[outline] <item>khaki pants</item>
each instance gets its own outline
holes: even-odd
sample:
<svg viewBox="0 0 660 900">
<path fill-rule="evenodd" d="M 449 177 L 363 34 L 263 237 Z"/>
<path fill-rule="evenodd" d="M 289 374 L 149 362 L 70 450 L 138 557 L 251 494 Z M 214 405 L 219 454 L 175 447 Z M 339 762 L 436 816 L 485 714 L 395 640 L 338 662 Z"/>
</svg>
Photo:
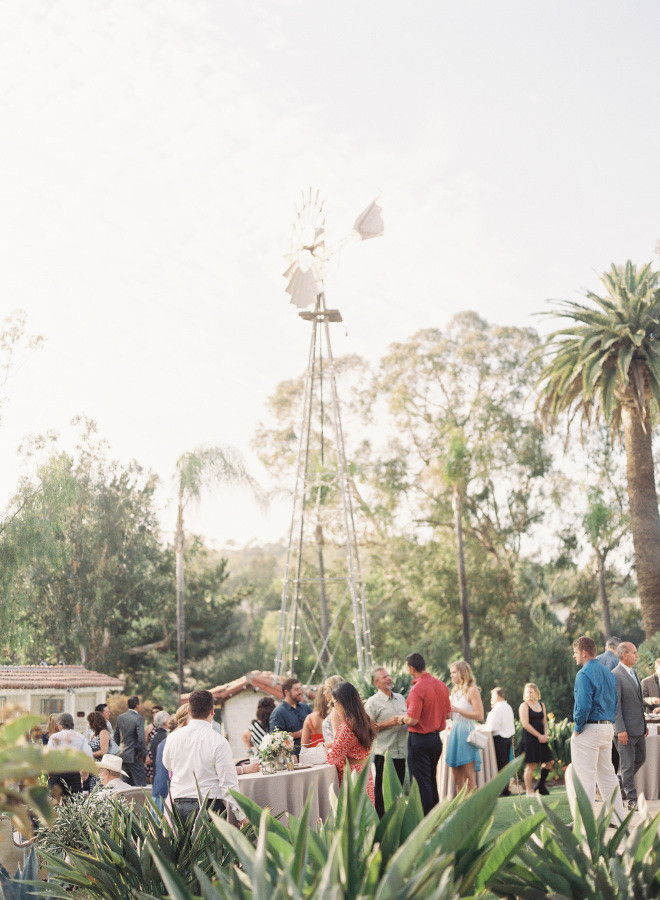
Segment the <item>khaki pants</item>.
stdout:
<svg viewBox="0 0 660 900">
<path fill-rule="evenodd" d="M 619 784 L 612 762 L 613 724 L 586 724 L 580 734 L 573 733 L 571 739 L 572 773 L 578 777 L 593 807 L 595 802 L 596 784 L 604 803 L 609 804 L 614 794 L 613 807 L 618 819 L 623 819 L 625 815 Z M 567 770 L 567 792 L 571 811 L 575 819 L 575 793 Z"/>
</svg>

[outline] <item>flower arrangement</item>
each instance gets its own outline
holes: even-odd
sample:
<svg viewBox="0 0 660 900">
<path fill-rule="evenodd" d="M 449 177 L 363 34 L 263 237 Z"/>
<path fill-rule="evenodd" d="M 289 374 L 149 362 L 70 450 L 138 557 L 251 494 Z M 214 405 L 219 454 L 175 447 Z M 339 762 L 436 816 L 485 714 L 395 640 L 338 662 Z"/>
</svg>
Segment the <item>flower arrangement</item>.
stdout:
<svg viewBox="0 0 660 900">
<path fill-rule="evenodd" d="M 276 760 L 279 756 L 287 756 L 291 754 L 294 748 L 294 741 L 290 733 L 283 731 L 276 731 L 264 736 L 258 748 L 257 752 L 262 762 L 268 762 Z"/>
</svg>

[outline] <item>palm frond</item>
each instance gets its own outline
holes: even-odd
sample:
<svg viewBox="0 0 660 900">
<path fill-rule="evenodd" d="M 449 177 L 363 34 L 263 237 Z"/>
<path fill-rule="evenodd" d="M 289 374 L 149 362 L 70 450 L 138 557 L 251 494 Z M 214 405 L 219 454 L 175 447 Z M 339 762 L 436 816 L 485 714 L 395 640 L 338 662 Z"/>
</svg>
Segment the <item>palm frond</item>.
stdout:
<svg viewBox="0 0 660 900">
<path fill-rule="evenodd" d="M 629 261 L 623 266 L 614 265 L 600 277 L 607 292 L 604 297 L 590 291 L 586 292 L 587 303 L 574 301 L 553 301 L 556 305 L 550 315 L 571 322 L 549 334 L 540 351 L 545 362 L 537 383 L 540 394 L 537 409 L 546 425 L 552 425 L 562 411 L 574 417 L 578 412 L 586 423 L 602 415 L 616 431 L 620 428 L 622 402 L 632 403 L 642 419 L 652 399 L 660 405 L 660 272 L 654 272 L 649 263 L 639 268 Z"/>
</svg>

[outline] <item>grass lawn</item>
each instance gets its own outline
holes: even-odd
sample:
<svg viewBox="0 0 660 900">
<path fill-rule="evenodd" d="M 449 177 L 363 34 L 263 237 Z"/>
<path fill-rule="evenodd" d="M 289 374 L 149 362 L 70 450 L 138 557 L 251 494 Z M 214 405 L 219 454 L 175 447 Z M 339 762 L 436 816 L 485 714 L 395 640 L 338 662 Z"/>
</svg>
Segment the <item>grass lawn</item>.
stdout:
<svg viewBox="0 0 660 900">
<path fill-rule="evenodd" d="M 538 798 L 512 795 L 498 800 L 491 836 L 498 836 L 508 827 L 521 819 L 526 817 L 539 808 Z M 556 812 L 567 825 L 572 820 L 565 787 L 549 787 L 550 795 L 544 798 L 546 802 L 550 801 L 556 808 Z"/>
</svg>

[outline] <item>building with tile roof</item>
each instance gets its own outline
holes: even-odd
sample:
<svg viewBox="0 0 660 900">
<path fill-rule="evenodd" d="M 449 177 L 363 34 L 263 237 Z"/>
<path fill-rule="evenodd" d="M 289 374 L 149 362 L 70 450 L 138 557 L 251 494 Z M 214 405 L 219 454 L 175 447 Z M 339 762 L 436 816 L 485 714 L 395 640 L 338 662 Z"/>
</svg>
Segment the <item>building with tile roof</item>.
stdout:
<svg viewBox="0 0 660 900">
<path fill-rule="evenodd" d="M 73 716 L 76 730 L 84 731 L 88 714 L 99 704 L 105 702 L 108 691 L 122 691 L 125 683 L 120 679 L 90 670 L 82 666 L 54 665 L 33 666 L 0 666 L 0 721 L 5 707 L 9 704 L 21 707 L 32 714 L 41 716 L 45 725 L 50 714 L 66 712 Z"/>
<path fill-rule="evenodd" d="M 271 671 L 251 671 L 237 679 L 210 689 L 214 697 L 216 708 L 221 710 L 223 730 L 229 742 L 235 758 L 245 757 L 248 753 L 242 739 L 242 734 L 248 730 L 251 722 L 256 716 L 257 703 L 262 696 L 271 696 L 278 703 L 284 699 L 281 684 L 284 679 Z M 186 703 L 190 694 L 183 694 L 180 699 L 182 703 Z"/>
</svg>

